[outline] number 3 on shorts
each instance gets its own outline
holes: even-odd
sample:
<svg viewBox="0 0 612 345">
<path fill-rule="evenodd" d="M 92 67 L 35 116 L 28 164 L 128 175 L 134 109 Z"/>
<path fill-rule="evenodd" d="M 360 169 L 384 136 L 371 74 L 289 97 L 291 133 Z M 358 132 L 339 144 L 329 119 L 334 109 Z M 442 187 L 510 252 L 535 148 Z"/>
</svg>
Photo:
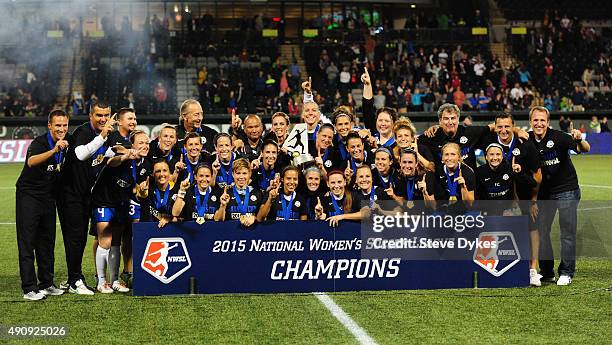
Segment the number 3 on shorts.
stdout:
<svg viewBox="0 0 612 345">
<path fill-rule="evenodd" d="M 135 205 L 131 204 L 129 206 L 129 215 L 131 216 L 135 215 Z"/>
</svg>

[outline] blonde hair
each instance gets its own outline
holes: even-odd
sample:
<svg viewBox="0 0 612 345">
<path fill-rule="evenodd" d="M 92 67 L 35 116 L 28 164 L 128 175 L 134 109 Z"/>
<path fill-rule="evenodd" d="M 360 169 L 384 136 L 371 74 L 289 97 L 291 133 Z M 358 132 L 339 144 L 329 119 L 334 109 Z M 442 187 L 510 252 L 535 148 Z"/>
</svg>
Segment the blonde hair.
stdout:
<svg viewBox="0 0 612 345">
<path fill-rule="evenodd" d="M 234 160 L 232 166 L 232 172 L 234 173 L 238 171 L 238 169 L 245 168 L 249 170 L 249 172 L 251 171 L 250 166 L 250 162 L 245 158 L 241 158 Z"/>
<path fill-rule="evenodd" d="M 413 137 L 416 137 L 416 129 L 414 125 L 409 118 L 403 117 L 402 117 L 396 121 L 394 125 L 393 130 L 394 134 L 398 134 L 396 133 L 401 129 L 406 129 L 410 131 Z"/>
<path fill-rule="evenodd" d="M 456 143 L 452 142 L 448 142 L 442 147 L 441 151 L 443 154 L 445 150 L 449 148 L 453 148 L 456 150 L 460 157 L 460 161 L 461 159 L 461 150 L 460 146 Z"/>
</svg>

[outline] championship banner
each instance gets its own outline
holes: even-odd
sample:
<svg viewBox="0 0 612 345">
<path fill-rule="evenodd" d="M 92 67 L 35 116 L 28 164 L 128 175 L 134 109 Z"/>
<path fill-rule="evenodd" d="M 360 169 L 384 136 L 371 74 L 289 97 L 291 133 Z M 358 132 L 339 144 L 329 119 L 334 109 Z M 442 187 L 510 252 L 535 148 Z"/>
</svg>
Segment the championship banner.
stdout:
<svg viewBox="0 0 612 345">
<path fill-rule="evenodd" d="M 529 242 L 526 216 L 510 217 L 480 217 L 477 224 L 461 224 L 461 231 L 445 226 L 434 231 L 414 231 L 403 227 L 404 234 L 398 236 L 397 230 L 381 232 L 371 224 L 363 226 L 359 223 L 343 222 L 336 228 L 330 228 L 326 222 L 302 221 L 281 221 L 259 224 L 247 229 L 237 221 L 197 223 L 193 222 L 171 223 L 159 230 L 157 223 L 135 223 L 133 227 L 134 295 L 163 295 L 197 293 L 274 293 L 428 289 L 481 287 L 486 288 L 521 287 L 529 285 Z"/>
</svg>

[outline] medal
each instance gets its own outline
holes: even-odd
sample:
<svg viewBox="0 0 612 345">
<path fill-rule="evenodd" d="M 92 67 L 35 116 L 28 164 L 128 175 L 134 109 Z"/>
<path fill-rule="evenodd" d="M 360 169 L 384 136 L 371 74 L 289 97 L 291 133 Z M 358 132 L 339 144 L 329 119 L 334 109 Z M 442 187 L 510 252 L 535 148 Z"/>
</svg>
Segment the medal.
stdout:
<svg viewBox="0 0 612 345">
<path fill-rule="evenodd" d="M 248 206 L 250 191 L 247 185 L 244 199 L 241 199 L 236 186 L 234 186 L 233 191 L 234 195 L 238 208 L 239 212 L 242 216 L 246 214 L 248 210 Z"/>
<path fill-rule="evenodd" d="M 267 177 L 263 164 L 260 165 L 262 176 L 262 178 L 259 183 L 259 186 L 261 190 L 266 191 L 269 186 L 270 186 L 270 182 L 273 178 L 275 173 L 273 167 L 271 170 L 269 175 Z"/>
<path fill-rule="evenodd" d="M 201 195 L 197 185 L 195 186 L 194 187 L 194 193 L 196 200 L 196 211 L 198 216 L 196 220 L 197 223 L 200 224 L 204 223 L 204 216 L 206 213 L 208 209 L 208 202 L 211 192 L 211 188 L 209 187 L 206 191 L 204 195 L 204 199 L 202 201 L 201 196 Z"/>
<path fill-rule="evenodd" d="M 63 160 L 64 156 L 64 154 L 63 150 L 58 151 L 60 152 L 54 154 L 55 159 L 57 164 L 56 167 L 56 171 L 60 171 L 61 164 Z M 54 142 L 50 132 L 48 132 L 47 135 L 47 140 L 51 149 L 54 149 L 55 145 L 55 142 Z"/>
<path fill-rule="evenodd" d="M 340 153 L 342 157 L 342 160 L 347 160 L 347 159 L 349 155 L 345 145 L 339 135 L 338 136 L 338 145 Z"/>
<path fill-rule="evenodd" d="M 170 189 L 171 189 L 169 184 L 165 190 L 163 198 L 161 196 L 160 190 L 156 188 L 155 189 L 155 207 L 158 211 L 162 212 L 167 211 L 167 205 Z"/>
<path fill-rule="evenodd" d="M 194 182 L 194 177 L 192 164 L 187 155 L 185 155 L 185 160 L 187 161 L 186 166 L 186 170 L 188 171 L 188 175 L 190 178 L 190 183 L 193 184 Z M 193 165 L 196 166 L 197 166 L 198 163 L 197 162 Z"/>
<path fill-rule="evenodd" d="M 286 220 L 290 220 L 291 218 L 291 211 L 293 204 L 294 198 L 296 194 L 297 193 L 293 192 L 289 201 L 287 203 L 284 195 L 281 199 L 282 207 L 282 214 L 284 219 Z"/>
<path fill-rule="evenodd" d="M 228 185 L 230 185 L 233 181 L 233 177 L 231 173 L 233 162 L 234 157 L 233 153 L 229 155 L 231 156 L 228 169 L 225 169 L 224 164 L 219 161 L 220 165 L 220 169 L 219 170 L 221 174 L 221 181 L 217 181 L 220 182 L 224 182 Z M 219 176 L 216 177 L 219 178 Z"/>
<path fill-rule="evenodd" d="M 459 177 L 460 173 L 460 165 L 458 168 L 452 175 L 449 174 L 446 166 L 444 166 L 444 171 L 446 175 L 447 185 L 450 197 L 449 200 L 453 202 L 458 200 L 457 199 L 457 191 L 458 183 L 455 176 Z"/>
<path fill-rule="evenodd" d="M 330 195 L 331 200 L 335 211 L 333 215 L 339 215 L 344 214 L 344 213 L 343 209 L 339 206 L 336 200 L 334 195 Z"/>
<path fill-rule="evenodd" d="M 407 203 L 407 207 L 410 209 L 412 209 L 414 206 L 414 202 L 411 200 L 410 199 Z"/>
<path fill-rule="evenodd" d="M 514 149 L 516 145 L 516 141 L 517 141 L 516 137 L 513 137 L 509 146 L 504 145 L 498 137 L 498 143 L 502 145 L 502 147 L 508 147 L 508 151 L 506 153 L 503 149 L 502 152 L 503 156 L 506 161 L 511 162 L 513 153 L 512 152 Z"/>
</svg>

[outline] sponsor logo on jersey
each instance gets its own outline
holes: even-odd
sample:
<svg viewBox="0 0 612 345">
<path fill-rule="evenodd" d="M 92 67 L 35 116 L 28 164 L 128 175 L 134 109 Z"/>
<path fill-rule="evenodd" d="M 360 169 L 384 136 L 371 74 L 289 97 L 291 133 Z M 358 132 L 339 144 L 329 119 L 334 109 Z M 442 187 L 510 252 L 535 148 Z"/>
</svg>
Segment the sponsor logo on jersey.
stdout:
<svg viewBox="0 0 612 345">
<path fill-rule="evenodd" d="M 191 262 L 184 239 L 178 238 L 150 238 L 147 244 L 141 264 L 142 269 L 163 283 L 168 284 L 180 276 L 191 267 Z"/>
</svg>

